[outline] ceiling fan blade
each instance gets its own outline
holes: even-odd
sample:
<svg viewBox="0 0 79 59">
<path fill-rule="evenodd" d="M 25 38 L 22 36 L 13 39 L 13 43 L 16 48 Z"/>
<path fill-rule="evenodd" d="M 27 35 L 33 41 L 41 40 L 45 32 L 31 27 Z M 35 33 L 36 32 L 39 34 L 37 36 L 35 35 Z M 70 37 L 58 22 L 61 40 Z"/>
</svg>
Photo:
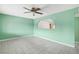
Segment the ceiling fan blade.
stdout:
<svg viewBox="0 0 79 59">
<path fill-rule="evenodd" d="M 30 12 L 24 12 L 24 14 L 27 13 L 32 13 Z"/>
<path fill-rule="evenodd" d="M 22 8 L 32 11 L 31 10 L 25 7 Z"/>
<path fill-rule="evenodd" d="M 44 13 L 38 12 L 34 12 L 42 15 Z"/>
</svg>

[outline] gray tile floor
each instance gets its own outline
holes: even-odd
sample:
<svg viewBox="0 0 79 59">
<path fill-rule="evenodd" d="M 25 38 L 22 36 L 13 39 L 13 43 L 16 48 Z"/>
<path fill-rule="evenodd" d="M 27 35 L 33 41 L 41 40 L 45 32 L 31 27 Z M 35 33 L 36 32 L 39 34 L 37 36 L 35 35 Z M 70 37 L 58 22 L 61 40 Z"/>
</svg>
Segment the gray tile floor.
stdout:
<svg viewBox="0 0 79 59">
<path fill-rule="evenodd" d="M 17 38 L 12 40 L 2 41 L 0 41 L 0 54 L 75 54 L 79 53 L 79 46 L 77 43 L 76 48 L 74 48 L 66 46 L 53 42 L 43 39 L 36 37 L 19 37 L 21 38 Z"/>
</svg>

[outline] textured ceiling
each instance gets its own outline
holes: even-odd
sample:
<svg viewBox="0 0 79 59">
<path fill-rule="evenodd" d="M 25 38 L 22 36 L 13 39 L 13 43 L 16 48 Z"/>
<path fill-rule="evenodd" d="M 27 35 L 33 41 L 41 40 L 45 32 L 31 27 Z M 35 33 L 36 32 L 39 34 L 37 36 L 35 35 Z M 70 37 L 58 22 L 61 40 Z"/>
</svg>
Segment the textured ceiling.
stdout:
<svg viewBox="0 0 79 59">
<path fill-rule="evenodd" d="M 1 4 L 0 7 L 0 13 L 2 13 L 12 15 L 23 17 L 28 18 L 32 18 L 33 19 L 42 17 L 47 15 L 52 14 L 63 11 L 69 9 L 73 8 L 78 6 L 79 5 L 71 4 Z M 45 13 L 42 15 L 36 14 L 34 17 L 32 13 L 30 13 L 24 14 L 25 10 L 26 11 L 23 7 L 26 7 L 30 9 L 30 8 L 34 7 L 38 7 L 42 8 L 41 12 Z"/>
</svg>

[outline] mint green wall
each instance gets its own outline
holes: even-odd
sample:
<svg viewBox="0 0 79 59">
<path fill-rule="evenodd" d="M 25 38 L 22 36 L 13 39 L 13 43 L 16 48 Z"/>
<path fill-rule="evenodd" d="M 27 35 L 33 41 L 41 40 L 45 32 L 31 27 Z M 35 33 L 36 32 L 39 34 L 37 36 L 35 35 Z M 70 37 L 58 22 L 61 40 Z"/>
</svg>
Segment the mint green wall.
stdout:
<svg viewBox="0 0 79 59">
<path fill-rule="evenodd" d="M 25 18 L 13 16 L 10 15 L 0 14 L 0 40 L 14 37 L 25 35 L 33 35 L 33 28 L 34 24 L 32 19 Z"/>
<path fill-rule="evenodd" d="M 75 17 L 75 41 L 78 42 L 79 42 L 79 17 Z M 78 12 L 78 8 L 76 8 L 76 15 Z"/>
<path fill-rule="evenodd" d="M 75 33 L 76 35 L 75 36 L 76 40 L 75 38 L 76 42 L 79 42 L 79 17 L 76 17 L 75 20 L 75 28 L 76 26 Z"/>
<path fill-rule="evenodd" d="M 75 32 L 74 26 L 75 24 L 74 20 L 76 20 L 74 18 L 76 10 L 77 9 L 71 9 L 69 10 L 68 10 L 54 14 L 43 17 L 36 20 L 35 21 L 35 28 L 34 26 L 35 31 L 35 35 L 38 36 L 48 38 L 50 40 L 58 41 L 59 42 L 73 46 L 75 45 L 75 38 L 74 40 L 75 36 L 73 35 L 75 35 L 74 31 Z M 40 20 L 45 20 L 46 19 L 50 19 L 54 21 L 56 25 L 56 29 L 54 30 L 48 30 L 42 29 L 38 29 L 38 26 L 37 26 Z"/>
</svg>

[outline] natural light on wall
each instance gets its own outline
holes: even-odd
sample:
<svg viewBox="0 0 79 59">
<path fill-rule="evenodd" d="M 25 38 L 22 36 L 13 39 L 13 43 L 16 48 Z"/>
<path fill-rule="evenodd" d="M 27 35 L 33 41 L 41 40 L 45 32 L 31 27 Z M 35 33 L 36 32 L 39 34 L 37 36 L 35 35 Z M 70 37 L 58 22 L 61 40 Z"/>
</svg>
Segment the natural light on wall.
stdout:
<svg viewBox="0 0 79 59">
<path fill-rule="evenodd" d="M 38 28 L 41 29 L 55 29 L 55 25 L 54 21 L 50 20 L 52 19 L 49 19 L 45 20 L 41 20 L 38 24 Z"/>
</svg>

